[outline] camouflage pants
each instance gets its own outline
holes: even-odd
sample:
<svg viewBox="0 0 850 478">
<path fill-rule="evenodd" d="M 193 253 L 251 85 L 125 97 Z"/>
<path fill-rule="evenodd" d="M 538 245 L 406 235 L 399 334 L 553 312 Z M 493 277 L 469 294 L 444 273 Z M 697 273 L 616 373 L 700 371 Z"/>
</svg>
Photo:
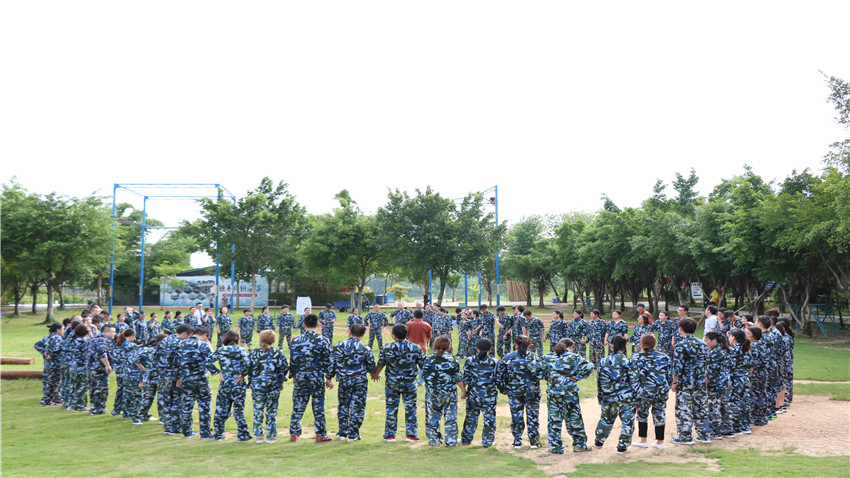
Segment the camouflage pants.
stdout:
<svg viewBox="0 0 850 478">
<path fill-rule="evenodd" d="M 71 390 L 69 399 L 65 403 L 68 408 L 72 408 L 74 410 L 82 410 L 86 408 L 87 400 L 87 396 L 89 385 L 89 377 L 87 372 L 79 373 L 74 370 L 70 371 L 71 379 Z"/>
<path fill-rule="evenodd" d="M 511 414 L 511 430 L 514 440 L 514 445 L 521 445 L 523 432 L 527 426 L 529 442 L 533 445 L 539 445 L 539 411 L 540 397 L 539 392 L 512 392 L 508 395 Z"/>
<path fill-rule="evenodd" d="M 188 382 L 183 381 L 180 388 L 181 402 L 181 428 L 184 436 L 191 434 L 193 421 L 192 416 L 192 409 L 197 401 L 199 424 L 199 431 L 202 438 L 211 437 L 211 431 L 210 424 L 211 394 L 210 385 L 206 379 Z"/>
<path fill-rule="evenodd" d="M 648 423 L 650 412 L 652 416 L 653 425 L 657 427 L 666 425 L 666 404 L 668 396 L 658 397 L 651 399 L 639 401 L 635 403 L 636 407 L 640 406 L 641 408 L 635 412 L 637 422 L 642 423 Z"/>
<path fill-rule="evenodd" d="M 497 340 L 497 351 L 500 358 L 504 357 L 511 352 L 512 348 L 512 341 L 510 337 L 507 339 L 504 338 L 504 331 L 499 336 Z"/>
<path fill-rule="evenodd" d="M 431 446 L 439 446 L 443 439 L 447 446 L 455 446 L 457 443 L 458 429 L 457 420 L 457 391 L 445 394 L 430 392 L 426 393 L 426 407 L 427 411 L 426 430 L 426 435 Z M 445 437 L 443 437 L 440 431 L 440 421 L 442 418 L 444 422 L 444 427 Z"/>
<path fill-rule="evenodd" d="M 108 396 L 109 376 L 105 372 L 97 371 L 93 371 L 91 375 L 90 392 L 91 412 L 98 414 L 104 412 Z"/>
<path fill-rule="evenodd" d="M 784 386 L 786 391 L 784 405 L 789 406 L 793 399 L 793 369 L 785 374 L 784 379 Z"/>
<path fill-rule="evenodd" d="M 727 413 L 731 416 L 732 424 L 732 431 L 736 433 L 749 429 L 750 418 L 749 411 L 750 392 L 749 391 L 749 377 L 740 377 L 733 380 L 729 400 L 727 404 Z"/>
<path fill-rule="evenodd" d="M 671 341 L 667 340 L 663 342 L 659 340 L 657 346 L 657 350 L 665 354 L 672 359 L 673 355 L 673 347 Z"/>
<path fill-rule="evenodd" d="M 570 397 L 549 395 L 547 400 L 548 414 L 548 444 L 550 452 L 559 453 L 564 453 L 564 448 L 561 436 L 562 426 L 565 425 L 568 433 L 572 437 L 574 446 L 586 447 L 587 438 L 584 427 L 580 406 L 577 395 Z"/>
<path fill-rule="evenodd" d="M 531 340 L 531 345 L 530 350 L 535 353 L 539 356 L 543 357 L 543 343 L 542 339 L 538 338 L 535 338 Z"/>
<path fill-rule="evenodd" d="M 379 349 L 383 346 L 383 332 L 381 328 L 375 329 L 370 327 L 369 332 L 369 347 L 371 351 L 373 344 L 375 340 L 377 340 Z"/>
<path fill-rule="evenodd" d="M 355 438 L 359 437 L 359 431 L 364 419 L 368 385 L 368 379 L 366 375 L 362 376 L 339 377 L 338 400 L 338 412 L 339 434 L 344 437 Z"/>
<path fill-rule="evenodd" d="M 696 428 L 698 439 L 708 439 L 711 435 L 706 412 L 706 392 L 704 387 L 699 387 L 693 390 L 677 390 L 675 404 L 677 431 L 679 438 L 686 441 L 692 439 L 692 430 Z"/>
<path fill-rule="evenodd" d="M 326 436 L 326 428 L 324 404 L 325 396 L 325 387 L 324 380 L 320 377 L 300 377 L 296 376 L 294 380 L 293 397 L 293 408 L 290 425 L 290 434 L 300 436 L 302 432 L 301 420 L 308 404 L 312 400 L 312 407 L 314 418 L 314 428 L 317 436 Z"/>
<path fill-rule="evenodd" d="M 291 337 L 292 339 L 291 328 L 285 331 L 282 328 L 278 330 L 278 347 L 282 352 L 282 347 L 284 340 L 286 341 L 288 350 L 291 351 Z"/>
<path fill-rule="evenodd" d="M 230 329 L 226 330 L 224 330 L 218 331 L 216 341 L 216 348 L 220 348 L 222 345 L 222 341 L 223 337 L 226 333 L 230 331 Z M 210 343 L 212 343 L 212 337 L 210 337 Z"/>
<path fill-rule="evenodd" d="M 242 342 L 245 346 L 249 347 L 252 345 L 253 333 L 245 334 L 241 334 L 240 332 L 240 338 Z"/>
<path fill-rule="evenodd" d="M 124 383 L 125 373 L 116 373 L 116 390 L 113 405 L 113 409 L 112 414 L 114 415 L 119 414 L 126 415 L 126 410 L 124 396 Z"/>
<path fill-rule="evenodd" d="M 138 387 L 139 382 L 135 379 L 124 376 L 124 409 L 126 417 L 136 420 L 145 420 L 140 415 L 141 404 L 143 399 L 143 390 Z"/>
<path fill-rule="evenodd" d="M 321 335 L 324 337 L 328 339 L 330 345 L 333 345 L 333 340 L 334 330 L 332 325 L 329 329 L 324 327 L 323 326 Z"/>
<path fill-rule="evenodd" d="M 60 365 L 61 373 L 61 397 L 67 408 L 67 403 L 71 396 L 72 392 L 72 384 L 71 373 L 69 367 L 65 364 Z"/>
<path fill-rule="evenodd" d="M 263 422 L 265 417 L 266 431 L 265 436 L 270 439 L 277 437 L 277 419 L 276 417 L 279 405 L 280 389 L 276 388 L 269 390 L 254 388 L 252 390 L 253 412 L 253 434 L 257 437 L 263 437 Z"/>
<path fill-rule="evenodd" d="M 775 397 L 772 403 L 770 395 L 767 389 L 767 385 L 763 370 L 754 370 L 751 376 L 750 391 L 750 421 L 753 425 L 762 426 L 766 425 L 768 421 L 767 416 L 772 412 L 772 408 L 775 404 Z"/>
<path fill-rule="evenodd" d="M 182 403 L 180 393 L 181 389 L 176 387 L 176 379 L 162 379 L 158 385 L 158 398 L 161 403 L 162 408 L 160 416 L 164 426 L 165 431 L 171 433 L 177 433 L 181 432 L 181 409 Z"/>
<path fill-rule="evenodd" d="M 485 447 L 492 445 L 494 441 L 496 424 L 496 412 L 497 396 L 489 397 L 475 397 L 469 394 L 466 404 L 466 411 L 461 438 L 462 442 L 468 444 L 472 442 L 474 434 L 477 429 L 479 414 L 483 417 L 482 444 Z"/>
<path fill-rule="evenodd" d="M 245 404 L 246 386 L 244 382 L 238 383 L 231 381 L 227 381 L 220 384 L 216 399 L 216 407 L 214 417 L 214 438 L 224 438 L 225 424 L 232 411 L 232 413 L 237 425 L 237 438 L 241 440 L 247 440 L 251 438 L 249 433 L 244 411 Z"/>
<path fill-rule="evenodd" d="M 599 364 L 601 360 L 605 357 L 605 349 L 604 342 L 598 342 L 594 341 L 589 343 L 590 355 L 589 362 L 593 363 L 594 367 L 598 370 Z"/>
<path fill-rule="evenodd" d="M 400 399 L 404 401 L 405 417 L 405 427 L 407 436 L 418 436 L 417 425 L 417 411 L 416 407 L 417 395 L 417 391 L 416 380 L 410 381 L 387 381 L 385 386 L 386 408 L 386 416 L 384 438 L 395 436 L 397 430 L 398 410 Z"/>
<path fill-rule="evenodd" d="M 729 434 L 731 427 L 731 423 L 726 420 L 731 420 L 731 416 L 727 414 L 726 406 L 728 402 L 729 393 L 725 390 L 721 391 L 715 391 L 709 390 L 706 397 L 707 417 L 709 424 L 709 428 L 712 436 L 716 436 L 725 433 Z"/>
<path fill-rule="evenodd" d="M 630 401 L 623 401 L 602 405 L 601 416 L 595 431 L 595 438 L 597 442 L 604 443 L 612 430 L 615 420 L 619 416 L 621 424 L 621 433 L 618 441 L 617 450 L 625 450 L 631 443 L 634 430 L 634 421 L 635 409 L 634 404 Z"/>
<path fill-rule="evenodd" d="M 60 387 L 62 371 L 59 365 L 53 365 L 45 364 L 43 372 L 43 397 L 41 401 L 41 405 L 49 405 L 61 401 L 60 392 Z"/>
<path fill-rule="evenodd" d="M 159 382 L 154 382 L 152 383 L 145 383 L 143 391 L 143 398 L 139 413 L 142 420 L 147 420 L 150 416 L 150 410 L 156 398 L 158 416 L 162 419 L 161 395 L 162 393 L 159 387 Z"/>
</svg>

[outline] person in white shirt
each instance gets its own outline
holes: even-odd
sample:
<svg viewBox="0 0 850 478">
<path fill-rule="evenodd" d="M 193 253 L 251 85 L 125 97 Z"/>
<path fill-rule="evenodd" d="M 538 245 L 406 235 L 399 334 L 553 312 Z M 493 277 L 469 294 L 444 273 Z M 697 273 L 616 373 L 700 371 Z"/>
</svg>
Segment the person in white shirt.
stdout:
<svg viewBox="0 0 850 478">
<path fill-rule="evenodd" d="M 717 307 L 713 305 L 709 305 L 705 310 L 705 315 L 706 317 L 704 330 L 703 339 L 705 338 L 705 334 L 712 331 L 720 332 L 719 328 L 720 329 L 717 317 Z"/>
</svg>

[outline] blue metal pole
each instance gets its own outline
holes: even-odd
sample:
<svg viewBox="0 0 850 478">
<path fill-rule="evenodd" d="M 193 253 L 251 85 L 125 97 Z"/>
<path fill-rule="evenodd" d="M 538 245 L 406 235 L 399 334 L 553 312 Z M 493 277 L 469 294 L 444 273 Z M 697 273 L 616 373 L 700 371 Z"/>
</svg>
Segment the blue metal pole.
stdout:
<svg viewBox="0 0 850 478">
<path fill-rule="evenodd" d="M 230 310 L 233 310 L 234 304 L 234 292 L 238 293 L 235 289 L 234 283 L 235 277 L 235 262 L 232 258 L 231 265 L 231 287 L 230 306 Z M 235 244 L 231 244 L 231 257 L 235 257 Z M 236 205 L 236 200 L 235 196 L 231 199 L 235 208 Z"/>
<path fill-rule="evenodd" d="M 143 312 L 143 292 L 145 259 L 145 244 L 146 222 L 146 202 L 148 198 L 146 195 L 143 200 L 143 218 L 141 228 L 141 238 L 140 267 L 139 290 L 140 297 L 139 300 L 139 312 Z"/>
<path fill-rule="evenodd" d="M 217 316 L 219 308 L 220 289 L 219 288 L 220 266 L 219 260 L 218 243 L 217 247 L 215 259 L 215 294 L 214 308 L 213 315 Z"/>
<path fill-rule="evenodd" d="M 478 300 L 478 308 L 480 312 L 481 306 L 482 297 L 481 280 L 481 266 L 479 263 L 478 278 L 478 285 L 479 289 Z"/>
<path fill-rule="evenodd" d="M 108 311 L 110 315 L 112 314 L 114 290 L 114 276 L 115 254 L 115 244 L 116 240 L 115 236 L 116 232 L 116 193 L 118 184 L 114 184 L 113 189 L 112 218 L 112 231 L 113 235 L 111 260 L 110 269 L 109 309 Z"/>
<path fill-rule="evenodd" d="M 496 256 L 495 272 L 496 276 L 496 287 L 497 303 L 496 302 L 497 309 L 500 305 L 500 255 L 497 249 Z M 498 220 L 498 185 L 494 186 L 495 194 L 495 224 L 498 228 L 499 221 Z"/>
</svg>

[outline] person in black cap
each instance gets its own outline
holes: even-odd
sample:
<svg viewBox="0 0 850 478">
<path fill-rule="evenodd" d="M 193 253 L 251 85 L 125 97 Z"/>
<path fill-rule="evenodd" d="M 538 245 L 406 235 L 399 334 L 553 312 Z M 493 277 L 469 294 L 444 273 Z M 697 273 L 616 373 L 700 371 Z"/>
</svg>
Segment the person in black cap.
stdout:
<svg viewBox="0 0 850 478">
<path fill-rule="evenodd" d="M 321 324 L 322 336 L 328 339 L 330 345 L 334 344 L 333 343 L 334 323 L 336 319 L 336 315 L 332 303 L 325 303 L 325 309 L 320 312 L 318 316 L 319 321 Z"/>
<path fill-rule="evenodd" d="M 646 305 L 642 303 L 638 303 L 635 308 L 639 318 L 642 314 L 648 316 L 648 321 L 649 325 L 652 325 L 654 321 L 654 318 L 650 312 L 646 310 L 645 306 Z"/>
</svg>

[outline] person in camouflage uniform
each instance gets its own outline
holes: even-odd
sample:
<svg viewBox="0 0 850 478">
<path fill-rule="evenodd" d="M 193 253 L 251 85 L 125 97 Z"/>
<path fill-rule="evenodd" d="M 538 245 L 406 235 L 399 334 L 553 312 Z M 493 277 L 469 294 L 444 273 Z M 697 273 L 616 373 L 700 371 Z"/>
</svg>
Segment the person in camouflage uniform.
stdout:
<svg viewBox="0 0 850 478">
<path fill-rule="evenodd" d="M 447 312 L 445 308 L 439 307 L 435 320 L 437 327 L 432 334 L 432 339 L 434 336 L 447 335 L 451 341 L 453 330 L 452 318 Z M 449 346 L 448 353 L 452 354 L 452 345 L 450 342 Z"/>
<path fill-rule="evenodd" d="M 60 388 L 63 401 L 63 408 L 67 408 L 72 392 L 71 367 L 70 355 L 65 352 L 69 351 L 70 343 L 74 336 L 76 327 L 82 323 L 78 316 L 74 316 L 64 330 L 62 340 L 62 354 L 60 357 L 60 365 L 62 376 Z"/>
<path fill-rule="evenodd" d="M 35 344 L 34 347 L 42 356 L 44 361 L 43 376 L 43 396 L 40 402 L 41 406 L 52 406 L 62 402 L 60 394 L 61 372 L 61 361 L 63 341 L 62 340 L 62 325 L 58 323 L 53 323 L 48 327 L 49 333 Z"/>
<path fill-rule="evenodd" d="M 145 373 L 145 364 L 150 364 L 144 360 L 149 349 L 146 345 L 133 344 L 134 346 L 127 350 L 126 363 L 124 377 L 124 395 L 126 418 L 132 420 L 133 425 L 142 425 L 147 417 L 142 417 L 140 412 L 144 394 L 143 381 Z"/>
<path fill-rule="evenodd" d="M 588 324 L 587 331 L 587 339 L 589 343 L 589 361 L 598 369 L 599 364 L 605 356 L 606 337 L 608 324 L 605 320 L 601 318 L 601 312 L 597 309 L 591 310 L 591 320 Z"/>
<path fill-rule="evenodd" d="M 785 395 L 784 382 L 782 378 L 784 367 L 785 343 L 782 338 L 781 334 L 775 326 L 777 319 L 777 315 L 770 315 L 766 316 L 759 316 L 756 320 L 756 325 L 762 329 L 763 334 L 762 339 L 767 347 L 768 365 L 768 373 L 767 377 L 768 387 L 768 391 L 772 398 L 773 404 L 769 416 L 769 420 L 776 418 L 776 412 L 784 403 Z"/>
<path fill-rule="evenodd" d="M 130 358 L 130 363 L 134 365 L 141 370 L 142 374 L 138 385 L 142 392 L 142 396 L 135 414 L 130 418 L 142 422 L 150 420 L 150 409 L 153 404 L 155 398 L 159 398 L 160 391 L 159 388 L 159 371 L 157 367 L 156 356 L 156 348 L 159 342 L 167 336 L 160 334 L 150 342 L 144 346 L 137 346 Z M 158 411 L 160 418 L 162 417 L 161 400 L 157 400 Z"/>
<path fill-rule="evenodd" d="M 231 412 L 237 425 L 237 441 L 247 441 L 251 440 L 244 412 L 246 390 L 247 388 L 245 376 L 248 372 L 248 353 L 239 346 L 239 336 L 232 331 L 227 333 L 223 339 L 223 347 L 217 349 L 212 355 L 210 361 L 212 363 L 218 362 L 220 367 L 220 382 L 216 400 L 216 405 L 214 417 L 214 440 L 219 441 L 224 439 L 225 424 Z"/>
<path fill-rule="evenodd" d="M 412 312 L 404 308 L 404 303 L 399 302 L 396 310 L 390 313 L 390 318 L 394 319 L 394 324 L 405 324 L 414 318 L 413 317 Z"/>
<path fill-rule="evenodd" d="M 480 337 L 481 338 L 485 338 L 494 343 L 496 339 L 495 332 L 496 316 L 489 311 L 487 304 L 481 306 L 481 313 L 479 321 L 479 324 L 472 334 Z M 495 350 L 491 349 L 489 353 L 493 357 L 495 357 Z"/>
<path fill-rule="evenodd" d="M 707 348 L 702 341 L 693 336 L 697 325 L 695 321 L 689 318 L 684 318 L 679 321 L 679 332 L 682 337 L 675 345 L 673 360 L 673 379 L 671 388 L 676 394 L 676 417 L 678 437 L 671 440 L 675 444 L 693 445 L 692 428 L 696 428 L 698 435 L 696 440 L 701 443 L 711 443 L 711 435 L 706 416 L 706 372 Z"/>
<path fill-rule="evenodd" d="M 126 316 L 123 314 L 119 314 L 117 318 L 117 322 L 114 324 L 116 329 L 116 337 L 121 334 L 130 327 L 126 320 Z"/>
<path fill-rule="evenodd" d="M 767 426 L 768 417 L 772 412 L 773 403 L 771 393 L 768 389 L 768 379 L 769 367 L 768 350 L 763 338 L 763 333 L 760 327 L 750 327 L 744 331 L 746 336 L 750 343 L 750 351 L 752 370 L 750 377 L 750 424 L 757 426 Z"/>
<path fill-rule="evenodd" d="M 282 345 L 285 339 L 288 350 L 291 351 L 292 328 L 295 326 L 295 320 L 294 315 L 290 313 L 290 309 L 289 305 L 284 305 L 281 313 L 277 317 L 278 343 L 278 350 L 282 350 Z"/>
<path fill-rule="evenodd" d="M 332 308 L 333 307 L 331 303 L 327 303 L 324 310 L 319 313 L 318 317 L 321 324 L 321 335 L 328 339 L 329 345 L 333 345 L 334 322 L 337 320 L 336 313 Z"/>
<path fill-rule="evenodd" d="M 531 342 L 529 338 L 520 334 L 514 341 L 515 351 L 509 354 L 502 360 L 499 378 L 499 389 L 508 396 L 512 419 L 511 424 L 511 431 L 513 435 L 513 446 L 516 450 L 522 446 L 522 435 L 526 425 L 531 448 L 535 449 L 539 447 L 539 425 L 540 379 L 536 366 L 539 356 L 528 349 Z"/>
<path fill-rule="evenodd" d="M 612 430 L 615 420 L 619 416 L 621 424 L 621 432 L 617 446 L 617 453 L 621 454 L 626 452 L 631 443 L 634 429 L 634 417 L 635 413 L 634 392 L 629 380 L 632 373 L 629 361 L 626 355 L 626 339 L 621 335 L 617 334 L 610 338 L 611 348 L 611 354 L 602 360 L 597 373 L 597 397 L 602 409 L 600 418 L 595 431 L 595 446 L 601 448 Z"/>
<path fill-rule="evenodd" d="M 305 333 L 293 338 L 290 363 L 290 376 L 293 380 L 293 408 L 290 424 L 290 441 L 297 441 L 302 433 L 301 420 L 308 404 L 311 400 L 317 442 L 332 441 L 327 435 L 324 410 L 325 386 L 329 389 L 333 388 L 333 383 L 330 379 L 331 367 L 330 345 L 329 340 L 316 332 L 319 320 L 316 315 L 310 314 L 304 318 Z"/>
<path fill-rule="evenodd" d="M 605 346 L 610 345 L 613 337 L 619 335 L 628 340 L 628 323 L 622 320 L 622 313 L 619 309 L 612 312 L 612 320 L 608 322 L 606 331 Z"/>
<path fill-rule="evenodd" d="M 68 356 L 71 385 L 71 392 L 69 398 L 65 403 L 68 410 L 79 411 L 91 411 L 86 407 L 88 390 L 90 385 L 89 370 L 88 345 L 91 335 L 91 330 L 86 324 L 81 323 L 74 330 L 74 334 L 67 345 L 63 354 Z"/>
<path fill-rule="evenodd" d="M 731 417 L 733 433 L 737 436 L 750 432 L 750 379 L 749 372 L 752 365 L 752 357 L 750 353 L 750 343 L 744 331 L 739 329 L 733 329 L 728 334 L 730 345 L 729 359 L 731 371 L 730 376 L 731 390 L 727 410 Z"/>
<path fill-rule="evenodd" d="M 472 332 L 471 323 L 468 318 L 468 314 L 464 311 L 459 314 L 458 321 L 458 342 L 457 355 L 460 357 L 467 357 L 472 354 L 472 350 L 470 346 L 470 339 Z"/>
<path fill-rule="evenodd" d="M 580 407 L 577 382 L 586 378 L 590 375 L 593 369 L 593 365 L 577 354 L 573 353 L 574 343 L 568 338 L 563 338 L 555 345 L 553 353 L 543 356 L 537 364 L 540 376 L 547 381 L 548 435 L 548 444 L 550 452 L 557 454 L 564 454 L 564 449 L 561 434 L 564 425 L 572 438 L 573 451 L 578 452 L 590 451 L 586 444 L 587 440 Z"/>
<path fill-rule="evenodd" d="M 482 447 L 487 448 L 494 443 L 496 424 L 496 409 L 498 394 L 498 383 L 501 370 L 501 362 L 488 355 L 492 347 L 492 342 L 487 339 L 479 339 L 476 344 L 477 356 L 470 356 L 466 361 L 463 368 L 463 381 L 466 387 L 466 411 L 461 438 L 461 445 L 467 445 L 471 444 L 478 422 L 479 414 L 483 419 L 482 439 Z"/>
<path fill-rule="evenodd" d="M 467 320 L 469 325 L 467 337 L 467 351 L 468 349 L 470 354 L 475 348 L 476 343 L 480 336 L 476 335 L 475 330 L 478 329 L 481 323 L 480 318 L 480 312 L 477 310 L 473 310 L 475 311 L 467 312 Z"/>
<path fill-rule="evenodd" d="M 387 326 L 388 320 L 385 314 L 380 311 L 380 306 L 377 304 L 373 304 L 373 311 L 366 315 L 363 323 L 369 327 L 369 349 L 372 350 L 373 344 L 376 338 L 378 343 L 379 349 L 383 347 L 383 329 Z"/>
<path fill-rule="evenodd" d="M 465 385 L 462 380 L 460 365 L 457 361 L 448 351 L 451 345 L 451 341 L 448 335 L 440 335 L 434 342 L 434 353 L 425 358 L 422 368 L 426 391 L 425 400 L 426 412 L 426 434 L 430 446 L 439 446 L 442 440 L 448 446 L 455 446 L 457 442 L 458 429 L 457 422 L 457 383 L 461 388 L 461 399 L 465 399 L 466 394 Z M 440 432 L 440 419 L 443 418 L 445 437 Z"/>
<path fill-rule="evenodd" d="M 156 336 L 162 333 L 162 325 L 158 319 L 158 315 L 155 313 L 151 313 L 150 318 L 146 325 L 147 327 L 147 334 L 148 342 L 152 341 Z"/>
<path fill-rule="evenodd" d="M 262 307 L 262 313 L 257 317 L 256 322 L 256 330 L 258 334 L 265 330 L 275 330 L 275 318 L 270 314 L 270 310 L 268 306 Z"/>
<path fill-rule="evenodd" d="M 173 321 L 172 312 L 169 310 L 164 313 L 163 321 L 162 319 L 161 324 L 162 333 L 167 335 L 171 335 L 175 332 L 176 328 Z"/>
<path fill-rule="evenodd" d="M 182 324 L 175 329 L 175 333 L 166 337 L 157 344 L 154 354 L 154 360 L 158 375 L 158 390 L 157 397 L 160 410 L 160 418 L 164 427 L 164 433 L 168 435 L 176 435 L 182 433 L 181 416 L 182 401 L 179 389 L 176 385 L 178 374 L 179 361 L 178 352 L 181 342 L 189 338 L 195 329 L 188 325 Z"/>
<path fill-rule="evenodd" d="M 338 417 L 339 429 L 337 437 L 351 442 L 360 440 L 360 430 L 365 414 L 368 386 L 368 375 L 375 371 L 376 365 L 372 351 L 360 342 L 367 331 L 362 323 L 354 323 L 349 328 L 349 339 L 335 344 L 332 350 L 331 371 L 330 376 L 337 379 L 339 385 L 338 392 Z"/>
<path fill-rule="evenodd" d="M 360 314 L 359 308 L 354 308 L 349 316 L 347 320 L 347 327 L 350 332 L 350 327 L 355 324 L 364 324 L 364 318 Z"/>
<path fill-rule="evenodd" d="M 530 350 L 539 356 L 543 356 L 543 342 L 545 327 L 541 319 L 533 315 L 531 311 L 529 310 L 524 312 L 525 322 L 526 322 L 525 326 L 528 332 L 528 337 L 531 341 Z"/>
<path fill-rule="evenodd" d="M 274 349 L 275 335 L 272 330 L 264 330 L 259 337 L 260 347 L 251 351 L 248 356 L 248 364 L 245 379 L 252 391 L 253 413 L 253 432 L 257 443 L 273 443 L 277 441 L 277 415 L 280 394 L 286 381 L 289 370 L 289 365 L 287 360 L 280 350 Z M 263 423 L 265 418 L 266 427 L 264 436 Z"/>
<path fill-rule="evenodd" d="M 673 353 L 673 336 L 678 332 L 678 323 L 670 319 L 668 312 L 664 310 L 658 311 L 658 319 L 652 325 L 652 331 L 657 332 L 658 336 L 657 341 L 657 351 L 665 354 L 672 359 Z"/>
<path fill-rule="evenodd" d="M 302 335 L 306 333 L 306 327 L 304 324 L 304 320 L 306 316 L 311 315 L 311 309 L 312 308 L 308 307 L 304 309 L 304 313 L 300 316 L 297 323 L 297 327 L 299 330 L 299 334 Z"/>
<path fill-rule="evenodd" d="M 635 326 L 632 333 L 628 338 L 628 342 L 632 343 L 632 355 L 633 355 L 639 352 L 641 339 L 644 334 L 653 334 L 653 326 L 649 322 L 649 315 L 641 314 L 638 318 L 638 322 Z"/>
<path fill-rule="evenodd" d="M 243 309 L 243 316 L 238 320 L 239 336 L 241 337 L 242 343 L 246 345 L 249 350 L 251 349 L 254 329 L 255 325 L 255 321 L 252 315 L 252 310 L 248 309 Z"/>
<path fill-rule="evenodd" d="M 782 377 L 785 389 L 785 401 L 780 411 L 785 412 L 793 399 L 793 361 L 794 363 L 793 351 L 795 343 L 795 333 L 787 319 L 780 319 L 780 323 L 783 327 L 784 333 L 782 338 L 785 343 L 783 362 L 784 366 Z"/>
<path fill-rule="evenodd" d="M 500 305 L 497 309 L 498 335 L 496 343 L 496 346 L 498 357 L 502 358 L 512 351 L 512 342 L 513 318 L 506 313 L 506 308 Z"/>
<path fill-rule="evenodd" d="M 146 318 L 145 320 L 145 313 L 141 312 L 137 316 L 134 321 L 132 326 L 135 332 L 135 340 L 136 344 L 141 345 L 146 344 L 149 340 L 149 331 Z"/>
<path fill-rule="evenodd" d="M 649 446 L 647 442 L 648 434 L 648 419 L 651 411 L 655 432 L 656 443 L 651 446 L 663 450 L 663 444 L 666 421 L 666 405 L 670 388 L 672 383 L 672 359 L 666 354 L 655 350 L 656 340 L 652 334 L 644 334 L 639 341 L 640 350 L 631 357 L 629 382 L 634 394 L 639 440 L 634 446 L 645 448 Z"/>
<path fill-rule="evenodd" d="M 103 326 L 103 331 L 89 341 L 89 367 L 91 371 L 90 398 L 92 415 L 98 415 L 104 413 L 108 397 L 109 379 L 109 375 L 112 371 L 114 339 L 115 335 L 115 327 L 111 325 Z"/>
<path fill-rule="evenodd" d="M 381 349 L 377 366 L 371 377 L 375 381 L 380 380 L 380 373 L 386 366 L 385 383 L 386 411 L 385 429 L 383 436 L 384 441 L 394 442 L 397 429 L 398 409 L 400 399 L 404 401 L 405 417 L 405 427 L 408 441 L 418 441 L 416 399 L 417 401 L 417 389 L 416 382 L 419 371 L 422 367 L 425 356 L 420 346 L 407 340 L 407 327 L 403 324 L 397 324 L 391 329 L 394 342 L 386 345 Z"/>
<path fill-rule="evenodd" d="M 552 320 L 550 323 L 548 332 L 546 332 L 545 339 L 549 341 L 549 352 L 552 353 L 556 344 L 563 338 L 566 338 L 567 328 L 567 324 L 563 318 L 563 313 L 559 310 L 554 310 Z"/>
<path fill-rule="evenodd" d="M 209 341 L 210 331 L 204 327 L 195 328 L 192 336 L 181 342 L 177 353 L 179 376 L 176 384 L 181 394 L 181 426 L 184 437 L 188 438 L 198 435 L 192 431 L 192 410 L 197 401 L 200 435 L 201 439 L 213 438 L 210 427 L 211 392 L 206 370 L 215 375 L 219 371 L 211 364 L 212 351 Z"/>
<path fill-rule="evenodd" d="M 590 324 L 585 319 L 581 310 L 577 309 L 573 311 L 573 319 L 568 323 L 564 324 L 564 333 L 563 337 L 568 338 L 574 343 L 574 352 L 583 358 L 587 358 L 586 351 L 586 346 L 590 332 Z"/>
<path fill-rule="evenodd" d="M 213 339 L 213 334 L 216 329 L 217 331 L 217 320 L 214 313 L 214 309 L 210 307 L 203 308 L 203 315 L 199 325 L 194 325 L 194 315 L 190 315 L 187 319 L 185 323 L 193 326 L 193 327 L 206 327 L 210 332 L 210 344 L 212 347 Z M 217 341 L 219 347 L 221 340 L 221 333 Z"/>
<path fill-rule="evenodd" d="M 122 334 L 117 336 L 116 345 L 113 349 L 114 370 L 116 377 L 117 387 L 113 407 L 112 416 L 120 414 L 125 418 L 129 418 L 128 412 L 129 408 L 129 403 L 126 393 L 128 385 L 138 387 L 138 382 L 130 384 L 127 378 L 127 372 L 130 366 L 134 366 L 129 361 L 135 347 L 137 346 L 134 341 L 135 337 L 135 333 L 133 328 L 128 328 Z"/>
<path fill-rule="evenodd" d="M 512 320 L 513 324 L 512 331 L 512 342 L 514 342 L 517 336 L 522 335 L 528 336 L 527 325 L 524 314 L 524 306 L 517 306 L 513 308 L 513 315 Z"/>
<path fill-rule="evenodd" d="M 725 335 L 711 331 L 705 334 L 704 341 L 709 350 L 708 354 L 706 375 L 707 379 L 707 413 L 712 436 L 713 439 L 734 438 L 732 431 L 732 415 L 727 408 L 730 396 L 730 363 L 728 354 L 729 350 Z"/>
<path fill-rule="evenodd" d="M 215 318 L 216 327 L 217 335 L 217 343 L 216 348 L 221 347 L 223 335 L 232 330 L 233 326 L 232 318 L 229 314 L 229 308 L 225 306 L 221 308 L 221 312 L 219 316 Z"/>
</svg>

